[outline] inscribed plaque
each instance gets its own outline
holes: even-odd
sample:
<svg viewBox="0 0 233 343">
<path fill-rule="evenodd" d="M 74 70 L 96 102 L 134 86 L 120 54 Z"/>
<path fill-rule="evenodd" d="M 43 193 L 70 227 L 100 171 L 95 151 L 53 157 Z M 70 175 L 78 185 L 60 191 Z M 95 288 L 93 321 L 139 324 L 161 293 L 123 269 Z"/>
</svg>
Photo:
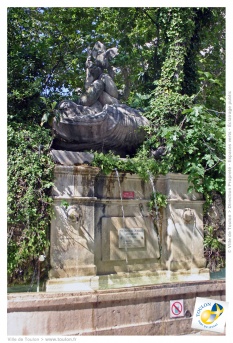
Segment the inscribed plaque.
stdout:
<svg viewBox="0 0 233 343">
<path fill-rule="evenodd" d="M 131 229 L 126 228 L 122 228 L 118 230 L 119 236 L 119 248 L 140 248 L 145 246 L 144 231 L 144 229 L 142 228 L 129 228 Z"/>
</svg>

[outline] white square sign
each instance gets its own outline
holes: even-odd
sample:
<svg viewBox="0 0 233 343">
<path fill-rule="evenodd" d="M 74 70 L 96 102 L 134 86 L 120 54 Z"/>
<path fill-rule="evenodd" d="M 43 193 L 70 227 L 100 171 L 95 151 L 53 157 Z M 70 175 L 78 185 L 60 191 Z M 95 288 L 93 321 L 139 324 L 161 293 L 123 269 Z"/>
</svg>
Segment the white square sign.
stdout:
<svg viewBox="0 0 233 343">
<path fill-rule="evenodd" d="M 193 314 L 192 326 L 191 327 L 195 329 L 211 331 L 220 333 L 224 333 L 224 329 L 226 321 L 228 303 L 223 301 L 206 298 L 201 298 L 197 297 Z"/>
<path fill-rule="evenodd" d="M 170 318 L 183 317 L 184 315 L 184 310 L 183 299 L 181 300 L 174 300 L 170 301 Z"/>
</svg>

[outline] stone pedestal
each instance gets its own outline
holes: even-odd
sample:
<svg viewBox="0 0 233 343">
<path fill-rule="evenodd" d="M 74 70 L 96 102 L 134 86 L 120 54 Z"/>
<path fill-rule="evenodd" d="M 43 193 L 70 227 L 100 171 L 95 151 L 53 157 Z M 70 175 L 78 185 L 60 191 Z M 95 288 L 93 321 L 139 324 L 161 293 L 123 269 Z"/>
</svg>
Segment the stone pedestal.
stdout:
<svg viewBox="0 0 233 343">
<path fill-rule="evenodd" d="M 51 239 L 50 256 L 51 270 L 49 275 L 50 279 L 69 278 L 80 276 L 92 276 L 96 275 L 96 267 L 94 259 L 94 250 L 95 220 L 94 222 L 95 209 L 94 182 L 98 169 L 94 168 L 79 166 L 55 166 L 55 185 L 53 190 L 54 202 L 54 210 L 55 214 L 51 224 Z"/>
<path fill-rule="evenodd" d="M 55 185 L 53 190 L 55 215 L 51 224 L 51 269 L 47 286 L 47 292 L 78 291 L 126 287 L 180 281 L 209 280 L 209 271 L 205 267 L 206 263 L 203 254 L 203 231 L 202 210 L 203 202 L 201 194 L 194 193 L 188 193 L 188 177 L 180 174 L 169 174 L 157 177 L 154 181 L 154 186 L 157 191 L 166 195 L 168 199 L 168 206 L 161 212 L 160 225 L 156 227 L 148 207 L 153 188 L 151 183 L 142 180 L 136 175 L 114 172 L 108 176 L 101 175 L 98 168 L 86 166 L 64 166 L 56 165 L 55 170 Z"/>
<path fill-rule="evenodd" d="M 168 205 L 166 209 L 166 228 L 167 254 L 166 265 L 169 270 L 175 271 L 183 269 L 196 269 L 204 268 L 206 264 L 206 260 L 204 258 L 203 235 L 203 200 L 202 195 L 195 192 L 188 193 L 188 177 L 180 174 L 168 174 L 165 176 L 166 184 L 166 193 L 168 197 Z"/>
</svg>

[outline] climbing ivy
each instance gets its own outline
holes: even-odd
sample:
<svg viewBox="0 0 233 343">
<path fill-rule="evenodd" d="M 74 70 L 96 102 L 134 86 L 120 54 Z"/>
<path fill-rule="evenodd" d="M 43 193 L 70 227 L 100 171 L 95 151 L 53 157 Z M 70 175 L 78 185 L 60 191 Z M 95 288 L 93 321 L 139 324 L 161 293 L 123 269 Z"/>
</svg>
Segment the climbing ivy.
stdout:
<svg viewBox="0 0 233 343">
<path fill-rule="evenodd" d="M 215 190 L 222 194 L 225 194 L 225 121 L 221 116 L 214 112 L 208 111 L 204 106 L 194 106 L 188 109 L 184 109 L 178 113 L 173 117 L 173 124 L 170 117 L 166 118 L 166 115 L 156 118 L 156 122 L 151 129 L 150 136 L 145 144 L 155 149 L 164 144 L 165 153 L 161 160 L 163 167 L 171 172 L 180 172 L 185 174 L 189 174 L 189 180 L 193 182 L 196 191 L 203 193 L 207 196 L 211 191 Z M 158 112 L 156 108 L 154 112 Z M 182 110 L 182 105 L 179 109 Z"/>
<path fill-rule="evenodd" d="M 217 271 L 221 268 L 225 268 L 225 245 L 221 242 L 219 240 L 217 236 L 215 231 L 212 226 L 205 226 L 204 229 L 205 236 L 204 237 L 204 255 L 207 261 L 207 268 L 209 268 L 211 272 L 216 271 Z"/>
<path fill-rule="evenodd" d="M 50 220 L 52 213 L 50 190 L 52 185 L 53 163 L 50 159 L 48 154 L 50 138 L 50 132 L 37 125 L 32 125 L 18 124 L 18 125 L 8 125 L 8 267 L 9 283 L 14 280 L 29 281 L 38 260 L 39 255 L 43 254 L 47 255 L 48 249 L 48 240 Z"/>
</svg>

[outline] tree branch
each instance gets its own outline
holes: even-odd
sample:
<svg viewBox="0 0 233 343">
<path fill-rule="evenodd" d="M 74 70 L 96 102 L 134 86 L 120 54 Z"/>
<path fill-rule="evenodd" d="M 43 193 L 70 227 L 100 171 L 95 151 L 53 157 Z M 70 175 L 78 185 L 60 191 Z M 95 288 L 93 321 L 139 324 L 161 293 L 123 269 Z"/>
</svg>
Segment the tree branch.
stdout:
<svg viewBox="0 0 233 343">
<path fill-rule="evenodd" d="M 221 114 L 225 115 L 225 112 L 219 112 L 215 110 L 207 109 L 207 111 L 209 111 L 219 114 Z"/>
<path fill-rule="evenodd" d="M 143 13 L 145 13 L 150 19 L 153 23 L 154 24 L 157 26 L 156 20 L 155 22 L 154 20 L 148 13 L 145 8 L 142 8 Z"/>
</svg>

